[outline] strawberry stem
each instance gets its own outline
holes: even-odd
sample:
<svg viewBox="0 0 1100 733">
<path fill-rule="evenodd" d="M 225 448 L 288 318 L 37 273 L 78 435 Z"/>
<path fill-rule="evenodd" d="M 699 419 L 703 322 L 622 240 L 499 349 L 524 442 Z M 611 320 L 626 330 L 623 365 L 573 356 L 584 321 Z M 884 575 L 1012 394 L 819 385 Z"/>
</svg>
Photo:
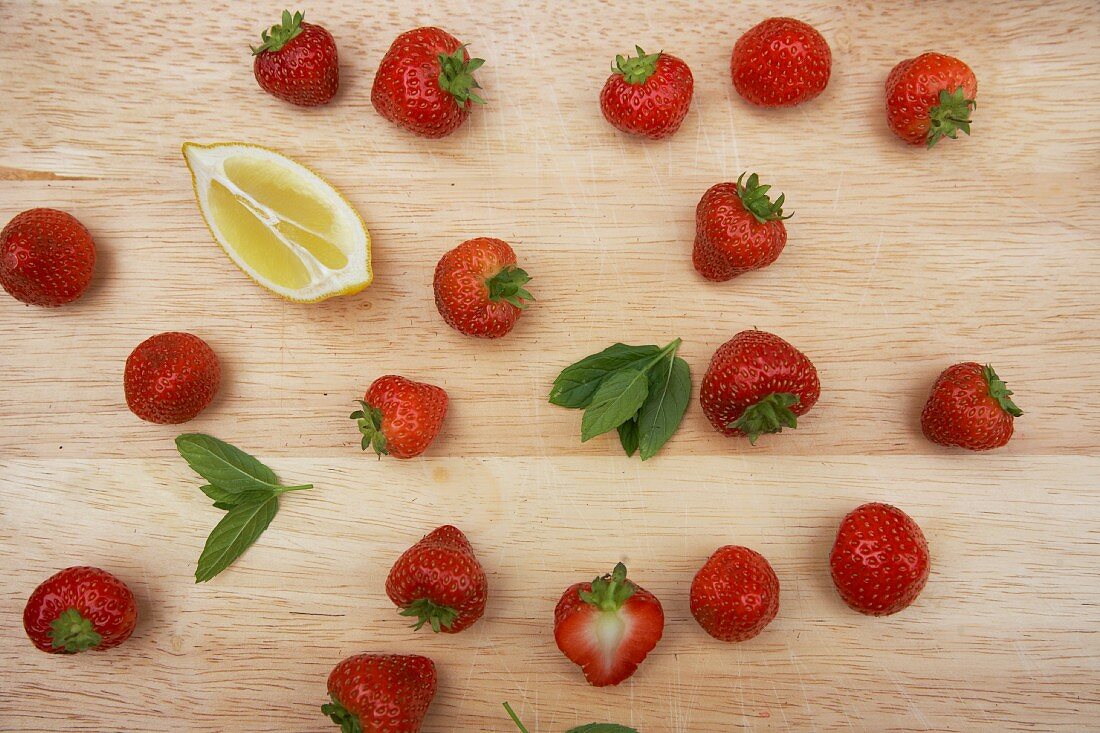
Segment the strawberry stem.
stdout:
<svg viewBox="0 0 1100 733">
<path fill-rule="evenodd" d="M 506 266 L 495 275 L 487 280 L 486 284 L 489 290 L 489 299 L 495 302 L 504 301 L 520 309 L 526 308 L 527 301 L 534 301 L 533 295 L 524 287 L 531 278 L 524 270 L 514 266 Z"/>
<path fill-rule="evenodd" d="M 530 733 L 523 724 L 508 702 L 504 702 L 503 705 L 507 713 L 522 733 Z"/>
<path fill-rule="evenodd" d="M 414 630 L 418 630 L 427 623 L 435 633 L 440 633 L 444 629 L 450 629 L 457 618 L 459 612 L 451 607 L 437 604 L 426 598 L 420 598 L 401 609 L 400 616 L 415 617 L 419 620 L 411 626 Z"/>
<path fill-rule="evenodd" d="M 382 430 L 382 415 L 380 410 L 371 406 L 364 401 L 358 401 L 362 409 L 351 413 L 349 418 L 357 421 L 358 428 L 362 435 L 361 447 L 365 452 L 370 446 L 380 458 L 388 453 L 385 436 Z"/>
<path fill-rule="evenodd" d="M 61 613 L 51 624 L 50 636 L 52 646 L 67 653 L 78 653 L 97 647 L 102 641 L 102 637 L 94 628 L 90 619 L 85 618 L 76 608 L 70 607 Z"/>
<path fill-rule="evenodd" d="M 326 715 L 335 723 L 340 726 L 342 733 L 363 733 L 362 725 L 358 717 L 349 711 L 334 697 L 331 697 L 332 702 L 322 705 L 321 709 L 322 713 Z"/>
<path fill-rule="evenodd" d="M 469 100 L 482 105 L 486 102 L 471 90 L 481 88 L 472 74 L 486 62 L 482 59 L 476 57 L 465 61 L 464 54 L 466 45 L 459 46 L 451 55 L 441 54 L 438 57 L 441 67 L 438 81 L 440 88 L 449 93 L 460 107 L 465 107 Z"/>
<path fill-rule="evenodd" d="M 962 87 L 958 87 L 952 93 L 945 89 L 939 92 L 939 103 L 929 109 L 930 126 L 926 143 L 927 147 L 931 148 L 941 139 L 945 137 L 956 139 L 958 130 L 970 135 L 971 111 L 976 108 L 976 100 L 966 98 Z"/>
<path fill-rule="evenodd" d="M 633 583 L 627 580 L 627 567 L 620 561 L 610 574 L 595 578 L 591 585 L 591 591 L 580 591 L 578 594 L 581 600 L 605 612 L 617 612 L 629 598 L 634 595 L 636 589 Z"/>
<path fill-rule="evenodd" d="M 763 434 L 781 432 L 783 427 L 797 428 L 797 416 L 789 408 L 800 403 L 800 398 L 792 393 L 771 393 L 756 403 L 746 408 L 739 418 L 729 424 L 728 427 L 738 429 L 748 436 L 751 444 L 755 445 L 756 440 Z"/>
<path fill-rule="evenodd" d="M 982 368 L 982 375 L 988 386 L 990 396 L 995 399 L 1003 410 L 1014 417 L 1018 417 L 1023 414 L 1022 410 L 1011 400 L 1012 391 L 1008 389 L 1006 383 L 998 377 L 991 365 L 987 364 Z"/>
<path fill-rule="evenodd" d="M 625 57 L 621 55 L 616 55 L 615 64 L 612 68 L 613 72 L 622 75 L 627 83 L 634 85 L 644 84 L 656 71 L 657 64 L 662 52 L 647 55 L 640 46 L 635 45 L 638 57 Z"/>
<path fill-rule="evenodd" d="M 305 15 L 301 12 L 295 12 L 292 16 L 289 11 L 284 9 L 281 18 L 281 23 L 274 25 L 268 30 L 261 31 L 262 44 L 258 47 L 251 47 L 252 55 L 258 55 L 266 51 L 278 52 L 291 40 L 302 32 L 301 25 Z"/>
<path fill-rule="evenodd" d="M 745 209 L 750 213 L 761 223 L 789 219 L 794 214 L 783 215 L 782 207 L 786 196 L 782 193 L 774 203 L 770 199 L 767 194 L 771 187 L 770 185 L 760 185 L 758 175 L 754 173 L 749 176 L 747 181 L 743 184 L 741 183 L 747 173 L 742 173 L 737 182 L 737 193 Z"/>
</svg>

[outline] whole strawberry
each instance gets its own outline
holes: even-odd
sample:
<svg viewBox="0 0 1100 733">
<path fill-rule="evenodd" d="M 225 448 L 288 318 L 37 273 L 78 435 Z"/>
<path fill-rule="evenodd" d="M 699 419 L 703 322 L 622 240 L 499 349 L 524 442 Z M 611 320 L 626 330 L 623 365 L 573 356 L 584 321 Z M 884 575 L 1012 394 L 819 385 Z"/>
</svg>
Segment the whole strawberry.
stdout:
<svg viewBox="0 0 1100 733">
<path fill-rule="evenodd" d="M 768 195 L 771 186 L 759 184 L 758 176 L 754 172 L 743 185 L 744 174 L 734 183 L 728 182 L 717 184 L 706 191 L 698 203 L 696 213 L 696 234 L 692 257 L 694 267 L 704 277 L 713 281 L 724 281 L 747 272 L 765 267 L 776 261 L 786 244 L 787 234 L 783 221 L 792 216 L 783 214 L 784 195 L 780 195 L 773 204 Z"/>
<path fill-rule="evenodd" d="M 48 653 L 76 653 L 88 650 L 104 650 L 118 646 L 129 638 L 136 626 L 137 610 L 133 594 L 125 584 L 112 574 L 95 567 L 79 566 L 61 570 L 40 584 L 32 593 L 24 609 L 23 620 L 26 633 L 37 648 Z"/>
<path fill-rule="evenodd" d="M 0 232 L 0 284 L 10 295 L 26 304 L 55 307 L 74 301 L 84 293 L 92 278 L 96 256 L 94 242 L 85 227 L 75 218 L 66 212 L 45 208 L 36 208 L 19 213 Z"/>
<path fill-rule="evenodd" d="M 740 546 L 723 546 L 714 552 L 694 577 L 690 591 L 690 609 L 696 620 L 707 633 L 720 640 L 731 642 L 748 640 L 759 634 L 777 615 L 779 606 L 779 581 L 772 567 L 762 555 L 748 548 Z"/>
<path fill-rule="evenodd" d="M 744 33 L 735 44 L 731 59 L 731 73 L 734 87 L 743 98 L 752 104 L 765 107 L 789 107 L 811 100 L 820 94 L 826 88 L 831 72 L 831 52 L 827 43 L 818 31 L 808 24 L 792 18 L 779 17 L 765 20 Z"/>
<path fill-rule="evenodd" d="M 465 46 L 447 32 L 435 27 L 422 27 L 404 33 L 397 37 L 383 58 L 372 86 L 371 101 L 378 113 L 388 120 L 418 135 L 430 138 L 440 138 L 450 134 L 468 118 L 473 103 L 485 104 L 473 90 L 481 87 L 471 74 L 484 64 L 484 59 L 470 58 Z"/>
<path fill-rule="evenodd" d="M 434 276 L 435 301 L 438 309 L 447 324 L 466 335 L 485 338 L 499 338 L 511 331 L 523 310 L 534 297 L 524 288 L 531 278 L 524 270 L 517 267 L 515 252 L 507 243 L 498 239 L 482 237 L 466 241 L 442 256 L 437 265 Z"/>
<path fill-rule="evenodd" d="M 341 728 L 342 733 L 417 733 L 436 692 L 437 682 L 435 666 L 431 659 L 417 655 L 373 654 L 360 654 L 342 660 L 330 673 L 327 686 L 331 701 L 322 706 L 321 711 Z"/>
<path fill-rule="evenodd" d="M 938 53 L 925 53 L 898 63 L 889 74 L 885 86 L 887 121 L 892 131 L 901 139 L 911 144 L 931 147 L 944 137 L 956 139 L 959 131 L 970 134 L 971 112 L 976 106 L 977 80 L 971 69 L 959 59 Z"/>
<path fill-rule="evenodd" d="M 990 365 L 983 366 L 974 362 L 964 362 L 952 366 L 942 372 L 936 380 L 921 415 L 921 425 L 924 435 L 933 442 L 945 446 L 955 446 L 977 451 L 993 449 L 1007 444 L 1014 433 L 1014 418 L 1024 414 L 1011 400 L 1012 393 Z"/>
<path fill-rule="evenodd" d="M 693 77 L 687 64 L 677 57 L 662 52 L 648 55 L 637 45 L 637 57 L 616 56 L 616 64 L 600 95 L 601 110 L 608 122 L 621 131 L 654 139 L 664 138 L 676 132 L 688 112 L 693 94 Z"/>
<path fill-rule="evenodd" d="M 337 93 L 339 84 L 339 64 L 336 44 L 330 33 L 321 26 L 303 22 L 303 13 L 297 12 L 292 15 L 284 9 L 280 23 L 261 33 L 262 45 L 251 49 L 254 56 L 254 75 L 261 88 L 279 99 L 300 106 L 318 106 L 328 103 Z"/>
<path fill-rule="evenodd" d="M 663 633 L 664 617 L 662 606 L 655 596 L 626 578 L 627 568 L 619 562 L 611 574 L 597 578 L 590 583 L 577 583 L 567 589 L 555 608 L 554 631 L 556 643 L 565 656 L 580 666 L 589 684 L 599 687 L 618 684 L 631 676 L 660 639 Z"/>
<path fill-rule="evenodd" d="M 210 404 L 220 387 L 221 371 L 217 356 L 207 343 L 197 336 L 181 332 L 167 332 L 150 337 L 135 348 L 126 361 L 124 376 L 124 387 L 127 404 L 132 412 L 143 420 L 161 424 L 179 424 L 194 418 Z"/>
<path fill-rule="evenodd" d="M 390 571 L 386 581 L 386 594 L 402 610 L 400 615 L 418 618 L 415 630 L 428 623 L 434 632 L 457 633 L 469 627 L 483 615 L 487 600 L 487 578 L 466 536 L 456 527 L 447 524 L 431 532 L 401 555 Z"/>
<path fill-rule="evenodd" d="M 360 404 L 362 408 L 349 416 L 357 422 L 362 438 L 362 450 L 372 448 L 379 456 L 388 455 L 402 459 L 415 457 L 424 452 L 437 435 L 447 410 L 448 396 L 442 388 L 393 375 L 386 375 L 374 380 Z"/>
<path fill-rule="evenodd" d="M 717 431 L 730 436 L 746 435 L 754 445 L 759 435 L 780 432 L 784 427 L 797 428 L 797 418 L 811 409 L 819 397 L 820 387 L 816 369 L 807 357 L 780 337 L 758 330 L 749 330 L 738 333 L 715 352 L 704 376 L 700 392 L 700 399 L 705 415 Z"/>
<path fill-rule="evenodd" d="M 853 609 L 864 614 L 878 616 L 894 614 L 909 606 L 925 586 L 929 574 L 930 560 L 926 541 L 919 527 L 909 516 L 895 507 L 880 503 L 867 503 L 853 510 L 841 522 L 830 557 L 832 579 L 842 599 Z"/>
</svg>

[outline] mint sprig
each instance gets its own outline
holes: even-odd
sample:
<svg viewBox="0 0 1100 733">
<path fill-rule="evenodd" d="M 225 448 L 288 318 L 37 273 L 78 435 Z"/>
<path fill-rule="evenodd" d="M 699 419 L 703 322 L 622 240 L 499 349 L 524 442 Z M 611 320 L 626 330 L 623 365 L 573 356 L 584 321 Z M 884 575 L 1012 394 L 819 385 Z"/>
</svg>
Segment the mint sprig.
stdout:
<svg viewBox="0 0 1100 733">
<path fill-rule="evenodd" d="M 199 488 L 209 498 L 213 500 L 215 508 L 225 510 L 226 514 L 211 532 L 199 558 L 195 574 L 196 583 L 206 582 L 227 568 L 251 546 L 271 523 L 279 507 L 278 497 L 284 493 L 312 488 L 312 484 L 289 486 L 282 486 L 271 469 L 244 451 L 211 436 L 202 434 L 183 434 L 176 438 L 176 448 L 191 468 L 209 483 Z"/>
<path fill-rule="evenodd" d="M 687 408 L 691 390 L 690 372 L 687 363 L 675 354 L 682 341 L 678 338 L 661 349 L 654 345 L 632 346 L 618 343 L 569 366 L 556 378 L 548 398 L 552 404 L 575 409 L 584 409 L 581 426 L 581 441 L 585 442 L 612 430 L 617 430 L 624 452 L 630 457 L 637 451 L 643 461 L 653 457 L 677 429 Z"/>
<path fill-rule="evenodd" d="M 565 733 L 639 733 L 636 729 L 616 724 L 606 723 L 590 723 L 570 729 Z M 530 733 L 507 701 L 502 704 L 510 718 L 522 733 Z"/>
</svg>

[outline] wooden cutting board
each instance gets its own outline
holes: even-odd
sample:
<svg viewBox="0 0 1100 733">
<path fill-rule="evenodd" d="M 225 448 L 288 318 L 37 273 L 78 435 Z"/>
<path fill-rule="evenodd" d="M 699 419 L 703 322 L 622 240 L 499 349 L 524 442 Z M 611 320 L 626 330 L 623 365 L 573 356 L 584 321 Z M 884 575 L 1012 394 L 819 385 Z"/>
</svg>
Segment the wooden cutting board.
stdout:
<svg viewBox="0 0 1100 733">
<path fill-rule="evenodd" d="M 0 296 L 0 620 L 0 729 L 38 731 L 322 731 L 326 673 L 343 657 L 366 650 L 426 653 L 438 663 L 441 684 L 424 731 L 510 731 L 501 703 L 509 699 L 534 733 L 555 733 L 591 720 L 616 720 L 648 733 L 747 730 L 987 731 L 1100 729 L 1100 362 L 1100 76 L 1100 30 L 1095 2 L 762 3 L 451 3 L 308 3 L 307 18 L 330 28 L 342 52 L 341 95 L 325 109 L 293 109 L 257 89 L 247 48 L 283 7 L 260 2 L 74 3 L 0 2 L 6 30 L 0 49 L 0 222 L 31 206 L 58 206 L 80 217 L 96 238 L 100 259 L 94 287 L 73 307 L 42 311 Z M 661 344 L 680 336 L 696 389 L 712 352 L 737 331 L 754 326 L 781 334 L 816 361 L 823 385 L 821 400 L 795 431 L 749 444 L 713 433 L 694 400 L 679 432 L 652 462 L 623 458 L 612 435 L 580 445 L 578 413 L 546 404 L 548 385 L 562 367 L 615 341 Z M 180 144 L 240 139 L 274 147 L 319 170 L 355 204 L 374 234 L 375 285 L 359 295 L 303 307 L 260 291 L 212 243 L 195 206 Z M 235 566 L 207 585 L 192 584 L 193 565 L 216 515 L 171 442 L 180 429 L 143 424 L 125 409 L 121 377 L 125 357 L 144 337 L 173 328 L 201 334 L 221 355 L 226 383 L 214 405 L 185 429 L 212 433 L 257 455 L 289 482 L 315 482 L 316 490 L 287 496 L 273 526 Z M 551 610 L 565 586 L 608 570 L 618 559 L 666 605 L 666 636 L 635 676 L 618 688 L 593 690 L 553 645 Z M 431 22 L 446 26 L 488 62 L 479 74 L 487 101 L 453 137 L 425 142 L 383 122 L 368 101 L 378 59 L 399 32 Z M 831 587 L 826 558 L 839 518 L 869 499 L 896 503 L 921 523 L 933 549 L 933 576 L 917 604 L 896 617 L 873 620 L 846 610 Z M 457 638 L 411 632 L 383 595 L 388 566 L 417 537 L 447 521 L 467 531 L 488 572 L 492 598 L 485 619 Z M 99 564 L 124 578 L 138 595 L 142 620 L 131 642 L 111 653 L 62 658 L 35 652 L 19 627 L 24 599 L 47 574 L 72 564 Z M 774 267 L 721 284 L 703 282 L 689 264 L 695 204 L 706 187 L 755 170 L 790 202 L 789 246 Z M 512 242 L 539 298 L 509 337 L 491 343 L 464 338 L 441 323 L 429 290 L 435 262 L 444 251 L 478 234 Z M 833 80 L 819 100 L 785 112 L 750 108 L 731 91 L 728 54 L 739 33 L 777 11 L 799 16 L 821 29 L 834 51 Z M 883 80 L 895 62 L 931 48 L 964 57 L 980 78 L 973 137 L 925 151 L 894 140 L 883 121 Z M 919 434 L 918 412 L 936 373 L 961 359 L 993 362 L 1025 410 L 1009 447 L 986 455 L 936 448 Z M 692 574 L 715 547 L 746 543 L 770 558 L 783 584 L 780 617 L 757 639 L 737 646 L 712 641 L 691 619 L 686 596 Z M 638 44 L 684 57 L 697 79 L 693 107 L 678 135 L 661 143 L 632 140 L 606 125 L 595 101 L 614 55 Z M 452 408 L 440 437 L 422 460 L 378 462 L 361 453 L 348 414 L 373 377 L 392 372 L 431 381 L 450 392 Z"/>
</svg>

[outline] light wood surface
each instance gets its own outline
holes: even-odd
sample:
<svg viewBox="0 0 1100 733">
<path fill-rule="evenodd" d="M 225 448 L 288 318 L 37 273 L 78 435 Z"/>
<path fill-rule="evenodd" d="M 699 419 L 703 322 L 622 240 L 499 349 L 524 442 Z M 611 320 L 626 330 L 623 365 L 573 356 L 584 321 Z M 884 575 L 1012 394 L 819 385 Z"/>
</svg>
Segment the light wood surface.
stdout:
<svg viewBox="0 0 1100 733">
<path fill-rule="evenodd" d="M 1096 3 L 648 3 L 388 3 L 322 2 L 303 8 L 338 39 L 343 91 L 324 109 L 292 109 L 256 88 L 246 47 L 282 6 L 225 1 L 161 3 L 1 2 L 0 224 L 33 205 L 65 208 L 89 226 L 101 255 L 94 287 L 73 307 L 42 311 L 0 296 L 0 705 L 0 729 L 38 731 L 330 731 L 320 712 L 328 670 L 344 656 L 366 650 L 428 653 L 438 662 L 441 686 L 424 731 L 509 731 L 500 703 L 509 699 L 534 733 L 555 733 L 597 719 L 633 724 L 645 733 L 747 730 L 987 731 L 1100 729 L 1100 363 L 1100 76 L 1100 26 Z M 579 414 L 545 403 L 551 379 L 563 366 L 614 341 L 663 344 L 679 335 L 697 387 L 714 348 L 752 325 L 781 334 L 808 354 L 821 372 L 822 399 L 795 431 L 750 445 L 713 433 L 695 401 L 664 452 L 646 464 L 624 458 L 612 436 L 579 444 Z M 277 148 L 326 175 L 360 211 L 374 235 L 375 284 L 359 295 L 305 307 L 281 301 L 251 284 L 208 238 L 178 149 L 183 141 L 247 140 Z M 271 528 L 237 564 L 206 586 L 190 582 L 196 556 L 217 517 L 171 443 L 179 429 L 144 424 L 126 410 L 120 381 L 125 357 L 141 339 L 168 328 L 198 333 L 220 353 L 226 380 L 214 405 L 185 429 L 212 433 L 258 455 L 288 481 L 314 481 L 316 490 L 287 496 Z M 621 560 L 666 605 L 666 636 L 636 676 L 616 689 L 593 690 L 553 645 L 551 611 L 562 589 Z M 447 27 L 488 62 L 478 75 L 489 103 L 450 139 L 424 142 L 385 123 L 368 103 L 376 63 L 397 33 L 429 22 Z M 921 523 L 933 549 L 933 576 L 916 605 L 894 618 L 870 619 L 846 610 L 831 587 L 825 558 L 843 513 L 869 499 L 896 503 Z M 455 638 L 410 632 L 384 596 L 383 579 L 395 556 L 425 532 L 447 521 L 467 531 L 490 577 L 491 601 L 484 621 Z M 20 609 L 33 587 L 56 568 L 95 563 L 123 577 L 138 594 L 141 618 L 133 640 L 113 652 L 65 658 L 35 652 L 21 631 Z M 790 243 L 776 265 L 721 285 L 702 282 L 689 264 L 695 204 L 706 187 L 754 170 L 788 197 Z M 508 338 L 489 343 L 464 338 L 444 325 L 431 301 L 431 272 L 443 251 L 474 235 L 501 236 L 515 246 L 538 300 Z M 727 55 L 741 31 L 781 11 L 820 28 L 835 54 L 832 82 L 817 101 L 786 112 L 751 109 L 732 92 Z M 883 121 L 882 82 L 896 61 L 932 49 L 962 56 L 980 79 L 973 137 L 925 151 L 894 140 Z M 1025 412 L 1007 449 L 982 455 L 939 449 L 921 438 L 917 416 L 933 377 L 951 362 L 992 361 Z M 783 585 L 780 617 L 756 641 L 728 646 L 707 638 L 687 612 L 687 585 L 707 554 L 726 542 L 754 546 L 773 562 Z M 613 55 L 637 44 L 681 55 L 696 75 L 695 103 L 678 135 L 657 143 L 628 139 L 603 122 L 596 99 Z M 453 405 L 440 437 L 423 460 L 378 462 L 360 453 L 348 414 L 372 378 L 396 372 L 445 386 Z"/>
</svg>

